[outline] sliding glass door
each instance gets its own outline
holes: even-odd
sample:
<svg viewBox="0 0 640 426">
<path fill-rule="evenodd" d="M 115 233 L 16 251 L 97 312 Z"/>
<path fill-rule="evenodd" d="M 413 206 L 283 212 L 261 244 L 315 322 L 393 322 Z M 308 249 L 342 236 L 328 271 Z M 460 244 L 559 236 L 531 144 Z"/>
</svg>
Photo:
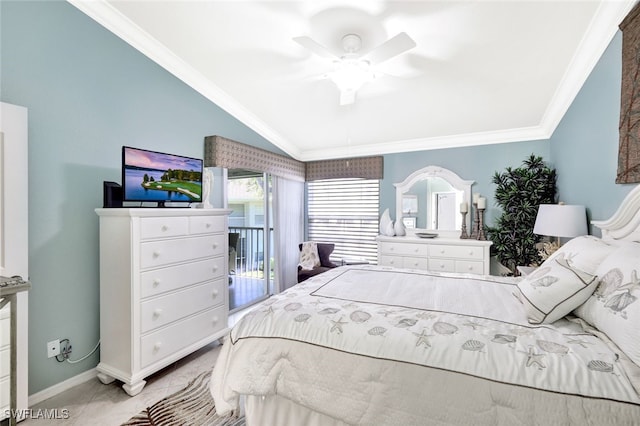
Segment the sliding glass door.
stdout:
<svg viewBox="0 0 640 426">
<path fill-rule="evenodd" d="M 268 296 L 273 278 L 273 228 L 271 218 L 271 177 L 267 174 L 243 170 L 228 170 L 227 181 L 227 205 L 232 212 L 229 217 L 229 290 L 230 311 L 235 311 L 262 300 Z"/>
</svg>

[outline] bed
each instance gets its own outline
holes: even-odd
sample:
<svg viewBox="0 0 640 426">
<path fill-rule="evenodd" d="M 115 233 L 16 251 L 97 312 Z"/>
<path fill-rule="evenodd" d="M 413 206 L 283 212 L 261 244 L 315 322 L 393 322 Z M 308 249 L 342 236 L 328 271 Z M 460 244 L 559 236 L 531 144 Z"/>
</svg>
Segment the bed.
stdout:
<svg viewBox="0 0 640 426">
<path fill-rule="evenodd" d="M 637 424 L 640 420 L 640 316 L 640 186 L 631 191 L 611 219 L 593 223 L 602 230 L 602 239 L 588 236 L 572 239 L 527 277 L 521 278 L 451 274 L 365 265 L 339 267 L 315 277 L 265 301 L 236 324 L 225 341 L 212 375 L 211 390 L 219 414 L 244 412 L 248 425 L 538 425 L 561 424 L 600 425 Z"/>
</svg>

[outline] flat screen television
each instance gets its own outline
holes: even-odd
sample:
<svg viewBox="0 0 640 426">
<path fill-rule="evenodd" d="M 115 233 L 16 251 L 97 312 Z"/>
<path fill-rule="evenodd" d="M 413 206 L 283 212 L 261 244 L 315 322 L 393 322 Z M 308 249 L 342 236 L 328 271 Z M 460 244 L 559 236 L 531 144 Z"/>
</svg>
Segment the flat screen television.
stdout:
<svg viewBox="0 0 640 426">
<path fill-rule="evenodd" d="M 124 146 L 122 150 L 122 185 L 123 201 L 140 202 L 156 202 L 158 207 L 164 207 L 166 202 L 182 202 L 189 203 L 202 201 L 202 183 L 203 161 L 200 159 Z"/>
</svg>

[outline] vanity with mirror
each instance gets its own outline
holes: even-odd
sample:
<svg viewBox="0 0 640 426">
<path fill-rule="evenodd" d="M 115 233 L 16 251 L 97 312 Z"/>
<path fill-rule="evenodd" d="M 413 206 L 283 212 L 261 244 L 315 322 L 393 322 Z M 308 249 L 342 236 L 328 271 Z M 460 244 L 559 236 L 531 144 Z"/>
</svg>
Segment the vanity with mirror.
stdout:
<svg viewBox="0 0 640 426">
<path fill-rule="evenodd" d="M 462 179 L 452 171 L 436 166 L 427 166 L 409 175 L 403 182 L 394 184 L 396 188 L 396 220 L 401 220 L 406 226 L 406 236 L 378 236 L 378 265 L 422 269 L 445 272 L 463 272 L 479 274 L 490 274 L 490 241 L 460 238 L 463 218 L 460 212 L 461 205 L 472 206 L 471 187 L 473 181 Z M 471 214 L 466 214 L 465 221 L 466 229 L 471 232 Z"/>
</svg>

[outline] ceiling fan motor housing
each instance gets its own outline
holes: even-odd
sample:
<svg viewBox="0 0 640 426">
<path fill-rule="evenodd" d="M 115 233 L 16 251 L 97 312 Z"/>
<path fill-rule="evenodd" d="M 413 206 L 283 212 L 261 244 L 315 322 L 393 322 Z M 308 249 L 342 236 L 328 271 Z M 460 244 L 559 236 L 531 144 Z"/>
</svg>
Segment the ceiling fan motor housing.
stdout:
<svg viewBox="0 0 640 426">
<path fill-rule="evenodd" d="M 362 45 L 362 41 L 360 37 L 356 34 L 346 34 L 342 39 L 342 44 L 345 52 L 350 53 L 355 53 L 359 51 Z"/>
</svg>

